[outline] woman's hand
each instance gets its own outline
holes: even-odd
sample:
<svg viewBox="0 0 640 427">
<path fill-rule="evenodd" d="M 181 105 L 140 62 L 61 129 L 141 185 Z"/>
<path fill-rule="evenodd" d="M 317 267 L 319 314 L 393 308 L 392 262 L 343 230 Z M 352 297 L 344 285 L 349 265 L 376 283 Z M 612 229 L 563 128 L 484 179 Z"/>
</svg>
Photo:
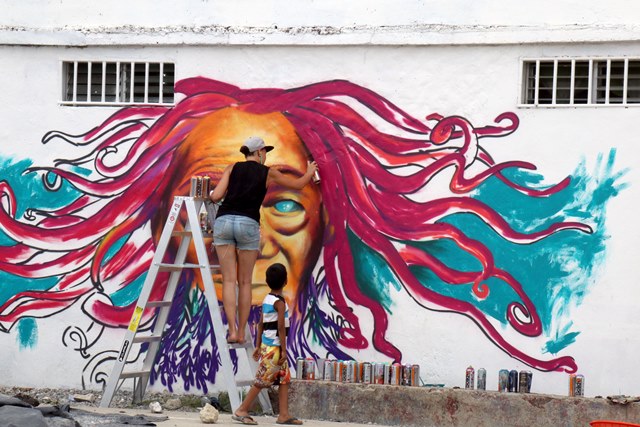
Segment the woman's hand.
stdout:
<svg viewBox="0 0 640 427">
<path fill-rule="evenodd" d="M 318 170 L 318 166 L 316 162 L 314 161 L 310 161 L 309 163 L 308 161 L 308 166 L 306 174 L 311 176 Z"/>
</svg>

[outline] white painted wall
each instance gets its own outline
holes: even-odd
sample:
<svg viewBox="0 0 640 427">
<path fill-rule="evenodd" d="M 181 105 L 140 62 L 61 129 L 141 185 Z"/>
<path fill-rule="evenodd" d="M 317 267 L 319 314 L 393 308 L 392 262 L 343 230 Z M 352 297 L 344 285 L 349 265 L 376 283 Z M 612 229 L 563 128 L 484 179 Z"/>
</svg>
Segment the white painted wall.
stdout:
<svg viewBox="0 0 640 427">
<path fill-rule="evenodd" d="M 289 3 L 189 1 L 177 10 L 174 4 L 142 1 L 131 3 L 125 17 L 112 0 L 97 5 L 81 1 L 31 2 L 8 8 L 8 1 L 1 1 L 0 10 L 10 11 L 0 17 L 0 68 L 4 77 L 0 83 L 0 157 L 5 158 L 30 158 L 43 165 L 64 154 L 67 148 L 58 143 L 42 147 L 39 139 L 51 129 L 82 133 L 114 112 L 114 107 L 78 108 L 60 106 L 62 60 L 140 60 L 176 62 L 176 79 L 201 75 L 245 87 L 293 87 L 335 78 L 346 79 L 378 92 L 418 118 L 434 113 L 463 115 L 476 124 L 486 124 L 503 111 L 515 111 L 521 119 L 520 129 L 512 136 L 488 144 L 497 160 L 524 159 L 535 163 L 551 183 L 571 173 L 584 156 L 592 168 L 597 155 L 615 146 L 618 150 L 617 169 L 630 168 L 623 181 L 633 184 L 610 202 L 608 211 L 609 249 L 605 267 L 584 303 L 573 312 L 574 328 L 583 332 L 567 352 L 575 357 L 586 380 L 586 395 L 639 394 L 640 375 L 636 368 L 640 339 L 636 302 L 639 294 L 633 279 L 640 274 L 636 246 L 640 233 L 634 225 L 640 182 L 635 160 L 640 156 L 638 108 L 602 107 L 543 109 L 519 109 L 520 58 L 543 56 L 636 56 L 640 46 L 634 35 L 629 43 L 609 42 L 622 34 L 606 26 L 636 27 L 640 10 L 635 1 L 585 2 L 538 1 L 526 8 L 515 2 L 388 2 L 388 6 L 367 2 L 351 2 L 347 11 L 340 1 L 305 1 L 299 10 L 290 9 Z M 426 312 L 400 292 L 389 331 L 406 355 L 414 355 L 426 382 L 462 387 L 465 368 L 470 364 L 488 369 L 488 388 L 495 389 L 499 368 L 526 369 L 490 343 L 472 322 L 459 315 Z M 80 387 L 85 360 L 61 342 L 62 331 L 70 325 L 85 325 L 87 321 L 77 305 L 62 314 L 38 321 L 39 335 L 36 348 L 19 349 L 15 330 L 0 334 L 0 385 Z M 262 41 L 254 38 L 258 30 L 251 29 L 243 36 L 200 43 L 202 36 L 190 33 L 190 26 L 225 25 L 268 28 L 276 24 L 290 27 L 320 25 L 335 27 L 399 25 L 380 46 L 350 35 L 334 46 L 328 37 L 305 33 L 305 43 L 322 46 L 300 45 L 297 36 L 283 35 Z M 599 43 L 512 44 L 523 33 L 544 33 L 546 22 L 556 26 L 550 33 L 562 40 L 572 37 L 569 26 L 585 24 L 585 37 L 602 37 Z M 534 372 L 534 392 L 566 394 L 567 374 Z M 479 25 L 488 26 L 480 31 L 491 41 L 505 36 L 489 26 L 507 25 L 507 44 L 481 46 L 465 37 L 465 29 Z M 440 47 L 419 41 L 420 26 L 444 23 L 463 26 L 461 31 L 434 32 L 431 26 L 423 35 L 427 41 L 444 40 Z M 138 46 L 134 39 L 126 46 L 106 46 L 113 41 L 137 36 L 160 41 L 160 46 Z M 187 26 L 184 30 L 166 36 L 129 26 Z M 121 337 L 116 330 L 104 333 L 99 346 L 105 349 L 119 348 Z M 118 34 L 106 33 L 103 27 L 128 27 Z M 67 48 L 56 44 L 83 45 L 88 42 L 99 46 Z M 44 39 L 37 33 L 42 27 L 47 31 Z M 271 42 L 276 46 L 245 46 Z M 362 352 L 362 360 L 374 355 Z M 24 36 L 26 46 L 16 42 Z M 607 27 L 613 37 L 606 39 Z M 69 27 L 87 29 L 67 31 Z"/>
</svg>

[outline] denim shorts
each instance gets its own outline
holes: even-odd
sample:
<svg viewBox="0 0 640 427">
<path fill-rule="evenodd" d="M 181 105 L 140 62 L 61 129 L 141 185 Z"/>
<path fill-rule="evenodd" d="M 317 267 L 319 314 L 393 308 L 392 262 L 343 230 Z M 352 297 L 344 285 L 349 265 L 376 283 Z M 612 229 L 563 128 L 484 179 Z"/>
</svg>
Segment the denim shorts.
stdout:
<svg viewBox="0 0 640 427">
<path fill-rule="evenodd" d="M 213 237 L 213 243 L 215 246 L 228 245 L 233 245 L 240 250 L 259 250 L 260 240 L 260 227 L 258 222 L 248 217 L 237 215 L 224 215 L 215 219 Z"/>
</svg>

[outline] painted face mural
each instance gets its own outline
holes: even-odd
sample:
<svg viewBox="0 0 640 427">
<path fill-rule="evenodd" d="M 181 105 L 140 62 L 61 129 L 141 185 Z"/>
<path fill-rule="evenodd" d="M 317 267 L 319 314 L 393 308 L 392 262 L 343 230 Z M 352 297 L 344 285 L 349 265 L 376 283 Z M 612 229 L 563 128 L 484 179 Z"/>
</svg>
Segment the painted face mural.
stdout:
<svg viewBox="0 0 640 427">
<path fill-rule="evenodd" d="M 471 319 L 485 336 L 508 355 L 538 370 L 574 372 L 578 367 L 571 355 L 555 356 L 576 338 L 565 309 L 581 302 L 604 251 L 604 207 L 617 190 L 613 151 L 594 176 L 579 164 L 573 175 L 554 185 L 544 185 L 534 165 L 523 160 L 495 162 L 488 148 L 491 139 L 507 137 L 518 129 L 519 119 L 514 113 L 501 113 L 492 124 L 478 126 L 463 117 L 433 114 L 423 119 L 415 118 L 374 92 L 346 81 L 329 81 L 292 89 L 243 89 L 204 77 L 178 81 L 175 90 L 185 96 L 175 107 L 126 107 L 81 136 L 52 131 L 43 138 L 44 143 L 68 143 L 80 153 L 47 166 L 5 159 L 5 176 L 0 184 L 2 231 L 0 301 L 0 328 L 7 333 L 15 326 L 38 333 L 33 319 L 48 317 L 78 302 L 97 327 L 126 327 L 174 195 L 187 195 L 192 174 L 209 175 L 215 184 L 227 164 L 243 159 L 238 146 L 249 135 L 259 135 L 276 148 L 268 157 L 268 165 L 286 164 L 291 174 L 302 174 L 311 155 L 319 164 L 322 181 L 298 192 L 270 186 L 263 206 L 261 254 L 254 272 L 254 303 L 258 305 L 265 293 L 264 272 L 269 264 L 281 261 L 289 271 L 287 295 L 293 308 L 290 357 L 309 356 L 349 359 L 357 351 L 371 348 L 387 360 L 401 361 L 404 356 L 387 329 L 395 292 L 406 292 L 421 308 L 458 313 Z M 216 348 L 198 277 L 184 274 L 172 309 L 168 329 L 152 379 L 170 387 L 178 382 L 205 390 L 217 371 Z M 534 352 L 519 345 L 522 339 L 535 339 L 546 338 L 544 347 Z M 357 313 L 363 309 L 370 312 L 374 328 L 363 328 Z M 110 359 L 112 350 L 91 358 L 92 367 Z M 151 296 L 160 299 L 166 285 L 166 276 Z M 143 317 L 143 329 L 151 324 L 153 311 Z M 90 354 L 92 344 L 86 343 L 76 349 Z M 93 372 L 89 381 L 104 381 Z"/>
</svg>

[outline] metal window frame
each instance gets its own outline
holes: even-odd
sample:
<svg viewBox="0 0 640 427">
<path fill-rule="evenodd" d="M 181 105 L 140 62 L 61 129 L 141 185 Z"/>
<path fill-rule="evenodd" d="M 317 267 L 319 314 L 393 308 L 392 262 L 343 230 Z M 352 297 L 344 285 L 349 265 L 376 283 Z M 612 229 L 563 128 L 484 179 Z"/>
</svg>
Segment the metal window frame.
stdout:
<svg viewBox="0 0 640 427">
<path fill-rule="evenodd" d="M 164 91 L 167 86 L 164 79 L 165 65 L 172 65 L 173 79 L 175 83 L 176 67 L 175 62 L 169 61 L 137 61 L 103 60 L 98 61 L 86 60 L 62 60 L 61 65 L 63 88 L 59 104 L 63 106 L 117 106 L 140 105 L 169 106 L 175 105 L 174 97 L 164 96 Z M 143 101 L 135 101 L 134 90 L 135 81 L 134 76 L 136 64 L 141 67 L 144 63 L 144 94 Z M 115 101 L 107 101 L 106 96 L 107 65 L 116 64 Z M 92 69 L 93 62 L 102 64 L 102 72 L 101 93 L 93 96 L 91 91 Z M 78 99 L 78 72 L 79 64 L 87 64 L 87 92 L 86 99 Z M 160 72 L 157 98 L 158 102 L 149 102 L 150 92 L 152 97 L 157 97 L 150 80 L 150 70 L 151 64 L 158 64 Z M 123 75 L 128 71 L 121 65 L 129 63 L 128 77 Z M 125 85 L 129 85 L 129 95 L 127 100 L 126 93 Z M 69 89 L 69 79 L 72 79 L 70 91 Z"/>
<path fill-rule="evenodd" d="M 629 61 L 640 60 L 640 57 L 615 56 L 589 57 L 580 56 L 572 57 L 556 56 L 558 57 L 524 57 L 520 59 L 520 82 L 518 108 L 565 108 L 640 107 L 640 102 L 628 102 L 628 97 Z M 611 65 L 612 61 L 624 61 L 623 92 L 623 98 L 621 103 L 610 103 L 610 91 Z M 557 103 L 557 95 L 558 63 L 564 61 L 571 61 L 570 94 L 569 103 Z M 553 62 L 552 102 L 548 104 L 539 104 L 540 84 L 540 62 Z M 587 103 L 575 103 L 576 61 L 588 61 L 588 76 Z M 598 103 L 596 88 L 598 81 L 594 73 L 595 66 L 606 63 L 605 90 L 604 103 Z M 529 71 L 531 64 L 535 64 L 535 79 L 532 83 Z M 533 102 L 530 104 L 529 93 L 532 88 L 529 84 L 533 84 Z"/>
</svg>

